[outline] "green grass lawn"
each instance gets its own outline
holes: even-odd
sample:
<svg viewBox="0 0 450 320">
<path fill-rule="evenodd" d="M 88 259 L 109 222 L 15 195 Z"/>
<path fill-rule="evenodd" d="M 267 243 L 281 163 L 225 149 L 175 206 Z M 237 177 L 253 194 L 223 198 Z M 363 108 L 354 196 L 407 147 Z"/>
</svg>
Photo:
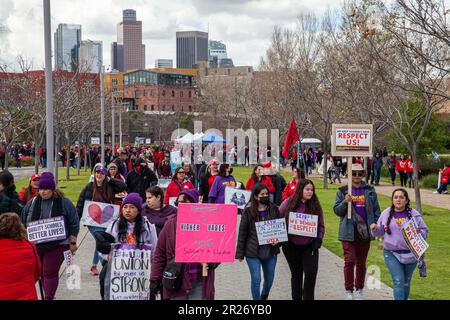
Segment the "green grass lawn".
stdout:
<svg viewBox="0 0 450 320">
<path fill-rule="evenodd" d="M 428 277 L 420 278 L 417 270 L 415 271 L 412 282 L 411 299 L 429 300 L 444 299 L 450 299 L 450 292 L 449 288 L 450 280 L 450 254 L 449 250 L 450 244 L 450 218 L 448 210 L 425 205 L 423 214 L 425 222 L 429 229 L 429 236 L 427 240 L 430 246 L 426 254 Z M 317 192 L 324 211 L 326 228 L 324 246 L 342 258 L 342 248 L 338 236 L 339 218 L 333 213 L 333 206 L 338 185 L 332 184 L 327 190 L 323 189 L 322 181 L 315 180 Z M 70 169 L 71 181 L 65 181 L 65 169 L 61 168 L 59 172 L 59 182 L 58 186 L 75 204 L 83 187 L 87 184 L 90 173 L 81 169 L 81 176 L 76 176 L 76 170 Z M 381 270 L 381 280 L 392 288 L 392 280 L 384 262 L 382 250 L 377 250 L 377 242 L 372 242 L 367 265 L 377 265 Z M 235 167 L 233 173 L 234 177 L 245 185 L 252 172 L 253 168 L 241 167 Z M 382 211 L 390 205 L 390 198 L 379 194 L 379 202 Z M 20 190 L 22 186 L 28 185 L 28 179 L 16 182 L 17 190 Z M 282 173 L 287 181 L 291 181 L 291 175 L 288 171 Z"/>
</svg>

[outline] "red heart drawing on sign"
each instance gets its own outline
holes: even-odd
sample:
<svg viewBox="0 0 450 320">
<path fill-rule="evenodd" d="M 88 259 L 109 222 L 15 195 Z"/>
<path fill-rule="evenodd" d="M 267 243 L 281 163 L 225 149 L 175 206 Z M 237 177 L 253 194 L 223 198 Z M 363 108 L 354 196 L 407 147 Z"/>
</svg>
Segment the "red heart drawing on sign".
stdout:
<svg viewBox="0 0 450 320">
<path fill-rule="evenodd" d="M 88 208 L 88 213 L 89 215 L 92 219 L 93 220 L 99 224 L 101 224 L 101 222 L 102 212 L 101 207 L 96 204 L 90 204 Z"/>
</svg>

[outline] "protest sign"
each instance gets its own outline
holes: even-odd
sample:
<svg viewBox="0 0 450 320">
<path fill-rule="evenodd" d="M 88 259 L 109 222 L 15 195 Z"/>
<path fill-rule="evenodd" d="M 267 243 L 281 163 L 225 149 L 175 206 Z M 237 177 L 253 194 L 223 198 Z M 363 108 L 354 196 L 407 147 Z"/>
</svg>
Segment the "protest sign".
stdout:
<svg viewBox="0 0 450 320">
<path fill-rule="evenodd" d="M 428 249 L 429 245 L 424 239 L 421 234 L 417 232 L 417 226 L 414 220 L 412 219 L 403 224 L 402 229 L 402 233 L 405 240 L 408 246 L 418 261 L 425 252 Z"/>
<path fill-rule="evenodd" d="M 177 199 L 177 197 L 169 197 L 169 205 L 174 206 L 175 206 L 175 203 Z"/>
<path fill-rule="evenodd" d="M 91 137 L 91 145 L 99 145 L 100 143 L 100 138 L 98 137 Z"/>
<path fill-rule="evenodd" d="M 154 168 L 155 164 L 151 162 L 148 162 L 148 168 L 153 171 L 154 171 Z"/>
<path fill-rule="evenodd" d="M 106 228 L 113 221 L 119 217 L 120 206 L 106 203 L 95 202 L 91 201 L 85 201 L 81 222 L 84 226 L 92 226 Z"/>
<path fill-rule="evenodd" d="M 167 188 L 172 181 L 171 179 L 159 179 L 157 185 L 161 188 Z"/>
<path fill-rule="evenodd" d="M 288 233 L 291 234 L 303 236 L 316 238 L 318 234 L 318 215 L 313 215 L 302 213 L 290 212 L 289 217 L 289 226 Z"/>
<path fill-rule="evenodd" d="M 237 206 L 230 204 L 208 204 L 186 203 L 179 203 L 178 211 L 176 235 L 175 262 L 196 263 L 233 262 L 235 254 L 235 242 L 237 218 Z"/>
<path fill-rule="evenodd" d="M 181 151 L 174 151 L 170 153 L 170 164 L 172 173 L 174 173 L 177 168 L 181 167 L 182 163 Z"/>
<path fill-rule="evenodd" d="M 272 243 L 270 242 L 276 240 L 279 242 L 288 242 L 288 237 L 286 227 L 286 222 L 284 218 L 279 219 L 269 220 L 257 222 L 255 223 L 257 234 L 259 245 L 263 245 Z"/>
<path fill-rule="evenodd" d="M 251 196 L 251 192 L 249 191 L 234 188 L 230 187 L 226 187 L 225 190 L 225 204 L 233 204 L 237 205 L 239 209 L 244 209 L 245 205 L 250 201 Z"/>
<path fill-rule="evenodd" d="M 44 243 L 54 241 L 67 239 L 66 229 L 63 216 L 57 217 L 30 222 L 27 227 L 28 239 L 36 244 Z"/>
<path fill-rule="evenodd" d="M 105 281 L 105 300 L 150 300 L 150 282 L 151 260 L 151 254 L 152 246 L 148 245 L 114 244 L 111 256 L 108 262 L 108 272 Z"/>
</svg>

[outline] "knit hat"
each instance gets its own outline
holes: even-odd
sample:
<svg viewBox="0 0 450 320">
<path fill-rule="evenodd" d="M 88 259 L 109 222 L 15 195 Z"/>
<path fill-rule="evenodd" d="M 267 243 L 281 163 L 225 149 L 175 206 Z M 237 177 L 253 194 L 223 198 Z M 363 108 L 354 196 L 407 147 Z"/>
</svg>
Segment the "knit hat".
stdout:
<svg viewBox="0 0 450 320">
<path fill-rule="evenodd" d="M 95 168 L 95 172 L 100 172 L 104 174 L 105 175 L 107 175 L 108 170 L 103 166 L 98 166 Z"/>
<path fill-rule="evenodd" d="M 198 203 L 199 201 L 199 193 L 197 189 L 191 189 L 182 191 L 178 194 L 177 198 L 181 195 L 183 194 L 187 196 L 190 199 L 191 203 Z"/>
<path fill-rule="evenodd" d="M 138 193 L 131 193 L 127 195 L 123 201 L 121 207 L 121 211 L 125 204 L 133 204 L 138 210 L 140 214 L 142 210 L 143 201 L 141 197 Z"/>
<path fill-rule="evenodd" d="M 55 190 L 56 188 L 55 180 L 53 174 L 50 172 L 43 172 L 41 176 L 38 187 L 39 189 L 48 190 Z"/>
</svg>

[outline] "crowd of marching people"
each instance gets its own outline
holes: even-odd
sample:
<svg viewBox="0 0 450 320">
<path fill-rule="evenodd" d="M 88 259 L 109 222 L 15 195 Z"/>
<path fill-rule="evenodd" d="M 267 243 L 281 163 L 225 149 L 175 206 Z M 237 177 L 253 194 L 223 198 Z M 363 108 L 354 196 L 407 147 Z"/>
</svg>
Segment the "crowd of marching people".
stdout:
<svg viewBox="0 0 450 320">
<path fill-rule="evenodd" d="M 225 187 L 245 189 L 251 192 L 250 200 L 240 212 L 241 218 L 237 233 L 236 260 L 247 263 L 251 280 L 251 295 L 254 300 L 268 300 L 275 277 L 278 254 L 283 253 L 290 270 L 292 300 L 314 300 L 320 252 L 326 230 L 324 211 L 313 181 L 306 178 L 320 157 L 315 154 L 304 168 L 293 167 L 292 180 L 287 182 L 269 161 L 256 165 L 247 181 L 237 181 L 233 175 L 233 167 L 215 158 L 199 165 L 184 163 L 172 172 L 169 153 L 171 149 L 161 148 L 149 149 L 128 147 L 117 150 L 107 163 L 92 165 L 92 175 L 81 192 L 75 205 L 57 188 L 53 174 L 48 172 L 30 177 L 29 186 L 17 194 L 13 176 L 7 171 L 0 172 L 0 299 L 38 299 L 34 285 L 39 278 L 45 299 L 54 300 L 58 285 L 58 272 L 64 260 L 64 251 L 76 252 L 82 215 L 86 201 L 120 205 L 119 217 L 104 228 L 88 226 L 89 231 L 97 243 L 89 272 L 94 276 L 99 276 L 100 294 L 104 299 L 107 270 L 113 243 L 146 244 L 152 246 L 150 283 L 151 299 L 187 299 L 215 299 L 215 274 L 220 271 L 219 263 L 175 263 L 177 208 L 180 203 L 206 203 L 225 204 Z M 412 275 L 418 264 L 423 276 L 426 268 L 424 260 L 416 261 L 401 234 L 402 224 L 413 219 L 425 239 L 429 233 L 420 213 L 410 207 L 408 192 L 403 188 L 394 190 L 390 207 L 382 211 L 374 187 L 364 181 L 368 174 L 361 164 L 356 161 L 352 166 L 352 191 L 346 185 L 338 189 L 333 210 L 340 220 L 338 238 L 342 245 L 344 259 L 345 299 L 363 300 L 367 256 L 372 242 L 377 237 L 384 237 L 384 258 L 394 283 L 393 295 L 395 299 L 408 300 Z M 288 226 L 290 213 L 300 213 L 318 216 L 318 230 L 316 238 L 289 234 L 288 241 L 259 245 L 255 223 L 275 219 L 285 219 Z M 66 228 L 65 238 L 43 243 L 27 241 L 26 230 L 30 223 L 47 219 L 60 219 Z M 402 187 L 408 182 L 408 160 L 401 156 L 398 160 L 393 153 L 387 160 L 394 184 L 396 172 L 400 173 Z M 377 153 L 371 161 L 376 185 L 379 181 L 382 154 Z M 343 159 L 333 161 L 334 169 L 338 168 L 336 179 L 346 170 Z M 177 276 L 178 283 L 163 281 L 168 271 Z M 158 186 L 159 179 L 171 179 L 165 189 Z M 352 209 L 351 220 L 347 216 L 349 203 Z M 93 159 L 98 160 L 97 149 Z"/>
</svg>

